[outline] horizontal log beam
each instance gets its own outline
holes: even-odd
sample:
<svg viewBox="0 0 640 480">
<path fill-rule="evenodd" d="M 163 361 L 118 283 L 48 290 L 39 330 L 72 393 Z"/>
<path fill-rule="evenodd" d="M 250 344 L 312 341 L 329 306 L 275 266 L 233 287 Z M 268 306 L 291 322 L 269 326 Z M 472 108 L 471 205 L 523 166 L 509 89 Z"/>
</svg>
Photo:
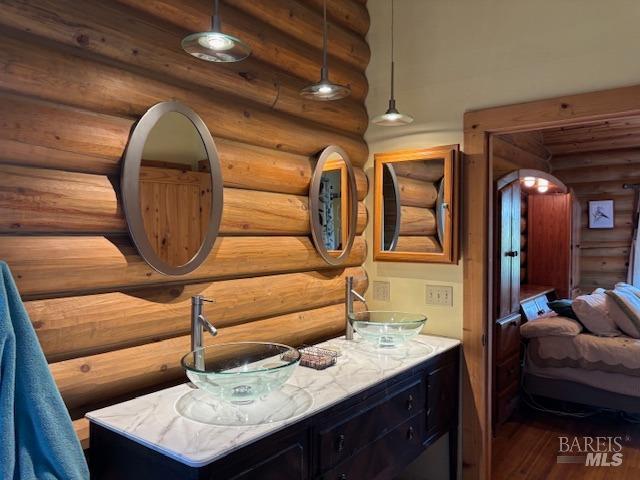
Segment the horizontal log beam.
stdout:
<svg viewBox="0 0 640 480">
<path fill-rule="evenodd" d="M 501 165 L 502 163 L 510 165 L 512 169 L 532 169 L 546 172 L 550 172 L 550 166 L 548 160 L 504 140 L 499 136 L 492 136 L 493 155 L 494 161 Z"/>
<path fill-rule="evenodd" d="M 182 336 L 174 338 L 130 348 L 49 364 L 52 374 L 68 408 L 73 409 L 100 402 L 134 391 L 168 382 L 186 376 L 180 365 L 180 358 L 190 351 L 190 336 Z M 340 304 L 317 309 L 284 315 L 221 329 L 216 337 L 205 336 L 205 345 L 238 341 L 265 341 L 282 343 L 294 346 L 314 342 L 337 335 L 345 329 L 344 304 Z M 358 303 L 355 308 L 360 312 L 364 307 Z"/>
<path fill-rule="evenodd" d="M 0 164 L 0 233 L 103 233 L 108 234 L 127 233 L 127 229 L 124 214 L 118 201 L 119 184 L 105 176 Z M 220 231 L 221 235 L 307 235 L 311 233 L 308 206 L 308 197 L 303 196 L 229 188 L 225 188 L 222 219 Z M 363 202 L 359 202 L 357 229 L 356 233 L 361 235 L 367 223 L 367 211 Z"/>
<path fill-rule="evenodd" d="M 7 37 L 0 37 L 0 66 L 5 65 L 6 74 L 0 77 L 0 88 L 11 93 L 35 97 L 100 113 L 128 118 L 132 124 L 154 104 L 170 99 L 179 100 L 193 108 L 202 118 L 214 136 L 304 155 L 313 155 L 329 144 L 338 144 L 344 148 L 356 164 L 363 165 L 368 155 L 367 147 L 362 138 L 346 133 L 339 133 L 333 129 L 333 122 L 328 119 L 325 126 L 278 112 L 274 112 L 271 108 L 227 95 L 213 95 L 209 92 L 182 87 L 140 75 L 136 73 L 77 57 L 65 55 L 55 50 L 42 47 L 25 49 L 23 44 Z M 88 84 L 92 91 L 99 91 L 101 95 L 86 95 Z"/>
<path fill-rule="evenodd" d="M 193 272 L 179 277 L 168 277 L 155 271 L 140 258 L 126 237 L 112 237 L 4 236 L 0 245 L 0 257 L 8 263 L 14 275 L 19 290 L 24 300 L 38 299 L 79 294 L 116 291 L 137 286 L 172 283 L 179 284 L 282 273 L 329 269 L 329 265 L 318 255 L 309 237 L 219 237 L 210 255 L 200 267 Z M 362 265 L 366 256 L 366 243 L 363 237 L 356 237 L 351 254 L 343 267 Z"/>
<path fill-rule="evenodd" d="M 580 265 L 581 271 L 585 272 L 620 273 L 625 274 L 628 270 L 628 256 L 611 256 L 593 257 L 587 256 L 580 259 Z"/>
<path fill-rule="evenodd" d="M 269 25 L 321 51 L 323 47 L 323 22 L 322 13 L 295 0 L 280 0 L 276 2 L 269 0 L 223 0 L 226 4 L 230 5 L 252 17 Z M 371 52 L 368 45 L 362 36 L 337 25 L 330 21 L 327 41 L 329 55 L 339 59 L 361 71 L 365 70 L 369 62 Z"/>
<path fill-rule="evenodd" d="M 327 15 L 330 21 L 334 22 L 358 33 L 363 36 L 367 34 L 370 24 L 370 18 L 369 13 L 366 7 L 366 0 L 327 0 Z M 317 12 L 322 12 L 323 4 L 323 0 L 298 0 L 315 8 Z"/>
<path fill-rule="evenodd" d="M 316 82 L 319 77 L 319 62 L 321 58 L 321 52 L 303 44 L 292 37 L 228 5 L 224 9 L 223 19 L 225 32 L 243 39 L 252 49 L 251 57 L 286 71 L 309 82 Z M 150 14 L 192 32 L 207 31 L 211 26 L 211 5 L 195 0 L 182 0 L 178 3 L 167 0 L 117 0 L 121 3 Z M 366 96 L 369 87 L 364 73 L 335 58 L 331 63 L 331 74 L 334 81 L 351 87 L 353 97 L 362 101 Z"/>
<path fill-rule="evenodd" d="M 317 271 L 221 281 L 180 286 L 159 287 L 130 291 L 30 301 L 25 306 L 36 331 L 41 346 L 49 362 L 55 362 L 77 357 L 101 353 L 188 334 L 190 330 L 191 295 L 200 295 L 215 299 L 216 303 L 207 306 L 207 314 L 214 322 L 217 328 L 224 328 L 263 318 L 323 307 L 344 301 L 344 283 L 347 276 L 354 276 L 354 288 L 363 295 L 368 285 L 366 272 L 360 266 L 341 270 Z"/>
<path fill-rule="evenodd" d="M 399 236 L 396 247 L 394 251 L 401 252 L 437 253 L 442 252 L 442 248 L 437 239 L 433 236 Z"/>
<path fill-rule="evenodd" d="M 425 208 L 434 208 L 437 199 L 438 192 L 433 182 L 427 182 L 406 177 L 402 177 L 398 176 L 397 179 L 400 196 L 400 201 L 401 205 Z"/>
<path fill-rule="evenodd" d="M 559 178 L 566 184 L 571 185 L 588 182 L 613 181 L 618 181 L 622 183 L 626 183 L 626 178 L 636 174 L 640 169 L 637 164 L 619 164 L 615 165 L 610 165 L 586 166 L 578 168 L 561 170 L 554 173 Z"/>
<path fill-rule="evenodd" d="M 551 161 L 553 172 L 559 174 L 559 170 L 576 169 L 583 167 L 590 167 L 607 165 L 630 164 L 640 164 L 640 147 L 633 149 L 624 149 L 564 155 L 558 155 L 553 157 Z"/>
<path fill-rule="evenodd" d="M 444 162 L 440 160 L 433 160 L 429 161 L 402 161 L 393 163 L 393 169 L 397 176 L 409 178 L 425 182 L 436 182 L 442 179 L 444 175 Z"/>
<path fill-rule="evenodd" d="M 434 210 L 425 208 L 402 206 L 401 208 L 400 235 L 404 236 L 408 235 L 429 236 L 435 235 L 436 231 L 436 219 Z"/>
</svg>

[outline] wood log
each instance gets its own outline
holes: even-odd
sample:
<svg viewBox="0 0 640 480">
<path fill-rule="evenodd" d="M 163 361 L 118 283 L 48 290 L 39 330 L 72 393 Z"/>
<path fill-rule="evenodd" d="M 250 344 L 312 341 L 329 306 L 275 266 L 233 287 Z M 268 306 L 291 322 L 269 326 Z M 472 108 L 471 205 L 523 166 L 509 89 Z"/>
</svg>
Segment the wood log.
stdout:
<svg viewBox="0 0 640 480">
<path fill-rule="evenodd" d="M 527 219 L 525 218 L 521 218 L 520 221 L 520 233 L 525 233 L 527 230 Z"/>
<path fill-rule="evenodd" d="M 224 2 L 249 15 L 260 20 L 277 29 L 321 51 L 323 47 L 323 25 L 322 12 L 293 0 L 280 0 L 276 2 L 268 0 L 224 0 Z M 328 36 L 328 51 L 330 55 L 343 61 L 361 71 L 365 70 L 369 62 L 370 56 L 370 48 L 362 36 L 330 22 Z"/>
<path fill-rule="evenodd" d="M 520 238 L 520 242 L 521 248 L 526 248 L 528 239 L 527 235 L 523 235 L 521 234 Z"/>
<path fill-rule="evenodd" d="M 12 271 L 23 300 L 39 299 L 60 296 L 115 291 L 138 286 L 171 283 L 180 284 L 217 279 L 226 279 L 282 273 L 326 269 L 330 267 L 317 253 L 309 237 L 219 237 L 207 260 L 195 271 L 179 277 L 167 277 L 155 271 L 140 258 L 127 238 L 121 237 L 97 237 L 3 236 L 0 245 L 0 257 L 8 263 Z M 343 267 L 362 265 L 366 256 L 366 243 L 363 237 L 356 237 L 351 254 Z"/>
<path fill-rule="evenodd" d="M 0 233 L 127 233 L 124 215 L 118 200 L 119 184 L 105 176 L 7 165 L 0 164 Z M 221 235 L 310 235 L 310 225 L 307 196 L 303 196 L 229 188 L 225 188 L 222 221 L 220 231 Z M 363 203 L 359 202 L 357 234 L 362 234 L 367 223 L 367 211 Z"/>
<path fill-rule="evenodd" d="M 0 95 L 0 161 L 23 165 L 29 165 L 98 174 L 120 174 L 120 159 L 124 152 L 132 122 L 121 118 L 93 113 L 11 95 Z M 224 139 L 214 138 L 219 153 L 225 186 L 306 195 L 315 163 L 309 156 L 297 155 L 266 148 L 249 145 Z M 358 200 L 363 200 L 367 193 L 368 183 L 366 175 L 361 168 L 355 167 Z"/>
<path fill-rule="evenodd" d="M 175 47 L 188 32 L 174 27 L 154 25 L 148 18 L 140 18 L 140 13 L 126 8 L 114 11 L 114 6 L 104 2 L 88 5 L 75 3 L 66 9 L 66 15 L 72 17 L 69 24 L 44 22 L 38 14 L 42 9 L 60 11 L 59 2 L 41 3 L 36 11 L 32 5 L 17 10 L 12 6 L 1 7 L 9 10 L 7 20 L 28 31 L 33 31 L 47 38 L 124 63 L 125 69 L 103 69 L 102 74 L 94 70 L 99 63 L 67 54 L 57 49 L 33 42 L 33 38 L 25 35 L 3 36 L 0 48 L 0 64 L 12 65 L 12 69 L 7 69 L 5 83 L 16 85 L 14 77 L 41 75 L 35 81 L 45 78 L 49 84 L 53 79 L 62 77 L 68 83 L 68 94 L 78 89 L 83 92 L 90 88 L 94 91 L 102 91 L 101 84 L 110 92 L 119 77 L 115 72 L 124 73 L 126 69 L 139 71 L 141 67 L 160 80 L 173 79 L 188 89 L 195 84 L 209 97 L 228 100 L 239 97 L 267 108 L 356 134 L 362 134 L 367 126 L 367 115 L 363 105 L 352 98 L 341 102 L 340 109 L 331 107 L 325 103 L 304 99 L 298 94 L 307 82 L 250 59 L 241 63 L 216 70 L 214 76 L 209 64 L 188 55 Z M 120 19 L 124 14 L 132 24 L 130 28 L 122 29 Z M 83 25 L 83 31 L 77 32 L 74 21 Z"/>
<path fill-rule="evenodd" d="M 365 37 L 369 29 L 370 21 L 369 13 L 366 7 L 366 0 L 361 1 L 357 0 L 327 0 L 327 15 L 330 21 L 352 30 Z M 323 4 L 323 0 L 300 0 L 304 3 L 315 8 L 318 12 L 322 12 Z"/>
<path fill-rule="evenodd" d="M 400 193 L 400 201 L 401 205 L 425 208 L 434 208 L 437 198 L 438 192 L 433 182 L 426 182 L 421 180 L 417 180 L 407 177 L 402 177 L 398 176 L 397 180 Z"/>
<path fill-rule="evenodd" d="M 640 172 L 634 172 L 635 177 L 629 176 L 622 181 L 602 181 L 578 183 L 571 186 L 577 196 L 582 197 L 589 195 L 614 194 L 615 195 L 633 195 L 633 190 L 623 188 L 623 183 L 640 183 Z"/>
<path fill-rule="evenodd" d="M 510 164 L 511 170 L 522 169 L 531 169 L 540 170 L 546 172 L 550 172 L 550 167 L 548 159 L 540 157 L 532 153 L 502 139 L 501 136 L 492 136 L 493 160 L 494 162 Z"/>
<path fill-rule="evenodd" d="M 244 40 L 252 49 L 251 57 L 281 69 L 310 82 L 316 82 L 319 77 L 319 62 L 321 58 L 321 52 L 297 41 L 290 36 L 230 6 L 224 6 L 224 31 Z M 165 0 L 118 0 L 118 2 L 150 14 L 192 32 L 206 31 L 210 29 L 211 5 L 195 0 L 182 0 L 178 3 Z M 368 87 L 364 73 L 335 58 L 331 63 L 331 74 L 333 81 L 351 87 L 353 97 L 358 100 L 364 100 Z"/>
<path fill-rule="evenodd" d="M 586 256 L 580 258 L 580 267 L 582 272 L 586 273 L 591 272 L 614 273 L 626 274 L 628 270 L 628 256 L 606 256 L 598 257 Z"/>
<path fill-rule="evenodd" d="M 611 242 L 624 241 L 630 244 L 632 235 L 632 229 L 629 227 L 619 227 L 614 229 L 583 229 L 581 241 L 582 243 L 605 242 Z"/>
<path fill-rule="evenodd" d="M 181 336 L 165 340 L 130 348 L 49 364 L 52 374 L 68 408 L 73 409 L 100 402 L 137 390 L 168 382 L 184 376 L 180 363 L 181 357 L 190 351 L 190 336 Z M 340 303 L 336 305 L 274 317 L 249 323 L 221 329 L 216 337 L 205 336 L 205 345 L 238 341 L 261 341 L 276 342 L 296 346 L 335 336 L 345 330 L 344 304 Z M 365 307 L 357 301 L 356 310 L 361 312 Z"/>
<path fill-rule="evenodd" d="M 603 242 L 599 245 L 591 245 L 587 246 L 581 245 L 580 252 L 581 258 L 588 257 L 608 257 L 606 256 L 624 257 L 628 261 L 630 250 L 630 245 L 622 245 L 614 243 Z"/>
<path fill-rule="evenodd" d="M 524 267 L 526 266 L 527 258 L 527 254 L 525 251 L 521 251 L 520 254 L 520 263 L 522 267 Z"/>
<path fill-rule="evenodd" d="M 577 169 L 581 167 L 587 167 L 624 164 L 636 164 L 640 163 L 640 148 L 633 148 L 629 149 L 623 149 L 563 155 L 554 155 L 551 161 L 554 174 L 559 174 L 559 170 L 573 169 Z"/>
<path fill-rule="evenodd" d="M 562 180 L 565 184 L 573 185 L 581 183 L 585 183 L 609 181 L 617 181 L 622 183 L 626 183 L 626 178 L 636 175 L 639 169 L 638 164 L 619 164 L 615 165 L 605 165 L 582 167 L 571 169 L 567 169 L 556 172 L 556 176 Z"/>
<path fill-rule="evenodd" d="M 129 291 L 31 301 L 24 303 L 49 363 L 87 355 L 96 354 L 188 334 L 190 330 L 191 295 L 201 295 L 213 299 L 217 302 L 207 306 L 207 313 L 218 329 L 249 322 L 256 319 L 318 308 L 344 301 L 345 276 L 354 276 L 354 289 L 363 295 L 368 285 L 366 272 L 360 267 L 341 270 L 319 271 L 258 277 L 178 286 L 158 287 Z"/>
<path fill-rule="evenodd" d="M 77 57 L 65 56 L 55 51 L 40 47 L 28 49 L 28 62 L 6 71 L 13 74 L 2 75 L 0 87 L 15 93 L 32 96 L 97 112 L 129 118 L 131 123 L 142 115 L 154 104 L 168 99 L 179 100 L 193 108 L 201 117 L 215 137 L 220 137 L 305 155 L 313 155 L 329 144 L 338 144 L 344 148 L 356 164 L 363 165 L 367 158 L 368 150 L 363 140 L 346 133 L 342 134 L 326 126 L 294 118 L 261 105 L 227 95 L 215 95 L 210 92 L 177 86 L 117 68 Z M 22 44 L 13 41 L 8 55 L 2 63 L 12 64 L 25 55 Z M 101 95 L 88 95 L 84 93 L 89 89 L 93 91 L 99 91 Z M 48 83 L 44 84 L 41 78 L 46 78 Z"/>
<path fill-rule="evenodd" d="M 83 450 L 87 450 L 90 446 L 89 435 L 89 420 L 85 418 L 80 418 L 73 421 L 73 425 L 76 435 L 77 435 L 83 449 Z"/>
<path fill-rule="evenodd" d="M 626 273 L 618 272 L 605 273 L 603 272 L 597 271 L 595 272 L 581 272 L 580 280 L 579 283 L 585 291 L 590 292 L 596 288 L 613 289 L 616 283 L 621 282 L 626 282 Z"/>
<path fill-rule="evenodd" d="M 550 159 L 550 152 L 546 149 L 543 134 L 539 131 L 534 132 L 521 132 L 509 134 L 500 134 L 499 139 L 512 145 L 519 149 L 526 151 L 541 159 Z"/>
<path fill-rule="evenodd" d="M 441 180 L 444 174 L 444 162 L 442 161 L 432 160 L 434 161 L 405 161 L 393 163 L 394 170 L 397 176 L 409 178 L 426 182 L 435 182 Z"/>
<path fill-rule="evenodd" d="M 407 235 L 430 236 L 435 235 L 436 231 L 436 219 L 434 210 L 425 208 L 401 206 L 401 210 L 400 235 L 406 236 Z"/>
<path fill-rule="evenodd" d="M 567 143 L 552 145 L 548 145 L 549 151 L 554 155 L 562 155 L 583 152 L 605 151 L 617 149 L 621 148 L 625 149 L 637 147 L 640 143 L 640 133 L 636 133 L 623 136 L 603 139 L 587 140 L 580 142 Z"/>
<path fill-rule="evenodd" d="M 433 236 L 399 236 L 396 247 L 394 251 L 401 252 L 433 253 L 442 252 L 442 248 L 437 239 Z"/>
</svg>

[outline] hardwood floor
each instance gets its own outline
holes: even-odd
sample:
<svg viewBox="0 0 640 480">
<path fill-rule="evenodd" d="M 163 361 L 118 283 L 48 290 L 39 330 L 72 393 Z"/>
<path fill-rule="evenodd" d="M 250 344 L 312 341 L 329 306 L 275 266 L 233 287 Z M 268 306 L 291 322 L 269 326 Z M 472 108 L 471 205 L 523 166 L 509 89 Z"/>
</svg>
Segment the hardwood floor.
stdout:
<svg viewBox="0 0 640 480">
<path fill-rule="evenodd" d="M 579 479 L 583 480 L 640 479 L 640 424 L 629 422 L 614 414 L 600 414 L 586 418 L 576 418 L 562 417 L 536 411 L 523 405 L 498 431 L 493 443 L 493 471 L 492 480 L 566 480 Z M 582 464 L 557 464 L 560 436 L 567 437 L 573 442 L 573 437 L 621 437 L 622 452 L 622 462 L 620 466 L 586 466 Z M 574 451 L 573 455 L 581 455 Z"/>
</svg>

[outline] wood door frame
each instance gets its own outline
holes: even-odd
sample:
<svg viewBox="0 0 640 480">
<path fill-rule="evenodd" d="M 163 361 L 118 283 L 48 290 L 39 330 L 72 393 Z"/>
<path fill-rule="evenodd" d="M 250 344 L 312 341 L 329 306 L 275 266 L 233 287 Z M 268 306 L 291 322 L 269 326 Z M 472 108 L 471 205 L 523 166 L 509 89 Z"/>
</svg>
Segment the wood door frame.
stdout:
<svg viewBox="0 0 640 480">
<path fill-rule="evenodd" d="M 462 436 L 463 440 L 463 478 L 489 480 L 491 476 L 491 367 L 492 329 L 489 320 L 493 300 L 492 295 L 493 233 L 492 216 L 493 198 L 491 135 L 586 123 L 614 118 L 640 115 L 640 85 L 626 87 L 466 112 L 464 116 L 464 141 L 465 163 L 464 170 L 463 255 L 464 284 L 463 303 L 463 343 L 464 347 Z"/>
</svg>

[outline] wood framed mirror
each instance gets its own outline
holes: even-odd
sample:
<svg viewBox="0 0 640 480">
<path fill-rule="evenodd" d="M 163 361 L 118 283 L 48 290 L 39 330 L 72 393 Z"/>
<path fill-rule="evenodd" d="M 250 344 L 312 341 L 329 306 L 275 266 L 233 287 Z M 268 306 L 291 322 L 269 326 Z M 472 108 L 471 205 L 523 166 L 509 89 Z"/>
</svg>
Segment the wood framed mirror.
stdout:
<svg viewBox="0 0 640 480">
<path fill-rule="evenodd" d="M 457 263 L 459 255 L 458 227 L 459 197 L 459 145 L 451 145 L 424 149 L 406 150 L 374 154 L 374 260 L 404 262 L 447 263 Z"/>
<path fill-rule="evenodd" d="M 346 152 L 340 147 L 333 145 L 327 147 L 318 155 L 310 186 L 309 195 L 310 220 L 312 237 L 317 250 L 320 255 L 328 264 L 337 266 L 342 264 L 348 258 L 355 238 L 357 219 L 357 193 L 354 169 Z"/>
<path fill-rule="evenodd" d="M 209 255 L 219 231 L 223 204 L 223 184 L 218 154 L 211 134 L 201 118 L 190 108 L 179 102 L 161 102 L 149 109 L 134 126 L 126 150 L 122 167 L 121 187 L 124 210 L 131 237 L 140 255 L 152 268 L 165 275 L 183 275 L 195 270 Z"/>
</svg>

